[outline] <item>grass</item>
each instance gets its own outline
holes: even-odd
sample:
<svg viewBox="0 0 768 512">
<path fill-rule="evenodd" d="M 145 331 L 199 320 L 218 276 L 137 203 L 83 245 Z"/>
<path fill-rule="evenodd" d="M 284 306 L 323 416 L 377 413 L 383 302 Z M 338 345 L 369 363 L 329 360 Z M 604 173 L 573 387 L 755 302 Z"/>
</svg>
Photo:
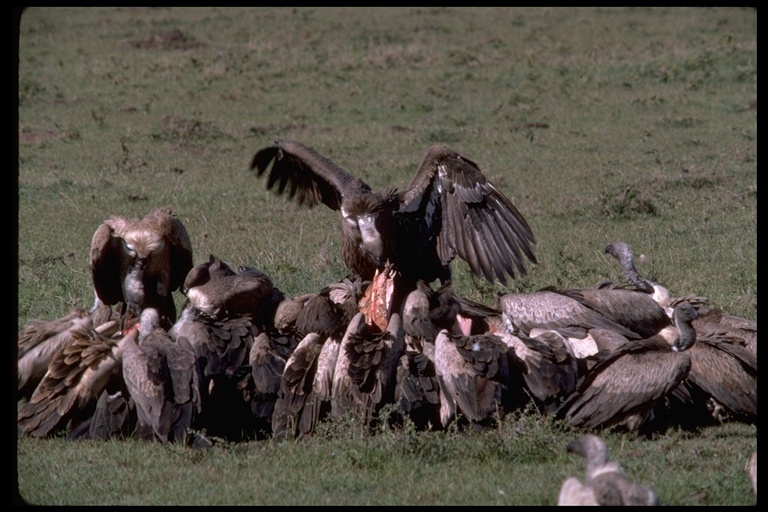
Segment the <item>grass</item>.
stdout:
<svg viewBox="0 0 768 512">
<path fill-rule="evenodd" d="M 590 286 L 605 278 L 618 278 L 616 263 L 601 253 L 607 242 L 622 238 L 648 257 L 639 270 L 679 294 L 696 293 L 731 313 L 756 320 L 756 130 L 756 11 L 748 8 L 30 8 L 19 24 L 18 137 L 18 330 L 31 320 L 60 317 L 73 306 L 91 306 L 93 295 L 87 263 L 90 240 L 97 226 L 110 215 L 142 216 L 155 206 L 171 206 L 189 229 L 197 264 L 213 253 L 233 265 L 246 264 L 262 268 L 287 295 L 316 291 L 347 273 L 340 257 L 337 214 L 323 207 L 308 211 L 272 194 L 247 168 L 255 151 L 280 137 L 304 141 L 377 188 L 406 185 L 430 143 L 444 143 L 473 159 L 524 214 L 537 237 L 538 264 L 505 287 L 476 279 L 461 260 L 454 263 L 458 293 L 490 305 L 498 292 L 534 290 L 544 286 Z M 205 453 L 137 442 L 71 443 L 61 439 L 18 439 L 17 464 L 20 494 L 33 504 L 554 504 L 561 479 L 583 471 L 581 461 L 564 453 L 564 445 L 574 433 L 525 416 L 505 422 L 498 432 L 482 436 L 389 432 L 359 438 L 343 430 L 300 443 L 261 442 L 219 447 Z M 655 487 L 664 504 L 754 504 L 743 467 L 756 442 L 756 427 L 732 424 L 692 434 L 674 432 L 642 444 L 612 433 L 610 447 L 631 475 Z"/>
</svg>

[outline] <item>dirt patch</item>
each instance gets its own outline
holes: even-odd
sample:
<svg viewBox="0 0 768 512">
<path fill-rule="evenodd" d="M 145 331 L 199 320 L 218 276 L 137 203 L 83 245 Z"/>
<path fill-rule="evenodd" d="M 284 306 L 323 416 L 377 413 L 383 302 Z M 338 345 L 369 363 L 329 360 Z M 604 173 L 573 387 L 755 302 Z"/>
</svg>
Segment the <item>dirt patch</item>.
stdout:
<svg viewBox="0 0 768 512">
<path fill-rule="evenodd" d="M 35 130 L 26 128 L 19 131 L 19 144 L 40 144 L 56 140 L 60 138 L 61 134 L 58 132 L 47 130 Z"/>
<path fill-rule="evenodd" d="M 146 40 L 133 41 L 129 43 L 133 48 L 148 49 L 171 50 L 185 50 L 204 46 L 204 44 L 185 34 L 180 29 L 173 29 L 171 30 L 155 34 Z"/>
</svg>

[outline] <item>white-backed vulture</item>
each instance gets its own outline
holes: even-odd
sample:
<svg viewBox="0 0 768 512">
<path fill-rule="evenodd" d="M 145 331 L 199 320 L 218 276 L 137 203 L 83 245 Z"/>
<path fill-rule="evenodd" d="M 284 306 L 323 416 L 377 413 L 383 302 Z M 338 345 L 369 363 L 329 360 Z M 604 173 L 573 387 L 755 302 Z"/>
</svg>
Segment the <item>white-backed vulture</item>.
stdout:
<svg viewBox="0 0 768 512">
<path fill-rule="evenodd" d="M 253 428 L 259 440 L 273 435 L 272 420 L 276 403 L 279 397 L 281 381 L 287 361 L 297 346 L 297 342 L 294 336 L 264 331 L 254 337 L 249 354 L 250 377 L 239 381 L 238 385 L 245 399 L 250 402 L 253 419 Z"/>
<path fill-rule="evenodd" d="M 575 389 L 577 381 L 580 377 L 578 360 L 569 349 L 566 339 L 555 331 L 537 329 L 532 330 L 530 336 L 520 332 L 516 334 L 501 332 L 496 334 L 510 349 L 514 355 L 512 361 L 516 362 L 522 376 L 523 384 L 539 409 L 548 412 L 555 412 L 563 400 L 567 398 Z M 511 367 L 510 374 L 514 371 Z"/>
<path fill-rule="evenodd" d="M 441 428 L 440 410 L 441 406 L 440 396 L 441 392 L 434 362 L 434 354 L 429 355 L 419 350 L 407 349 L 399 360 L 396 376 L 395 403 L 398 413 L 402 416 L 401 425 L 407 419 L 411 421 L 417 430 L 433 430 Z"/>
<path fill-rule="evenodd" d="M 193 266 L 192 245 L 187 230 L 179 218 L 168 208 L 152 209 L 143 219 L 112 216 L 99 226 L 92 237 L 89 263 L 97 303 L 112 305 L 123 302 L 125 312 L 137 317 L 144 308 L 151 307 L 159 311 L 166 329 L 178 318 L 172 293 L 181 287 L 187 274 Z"/>
<path fill-rule="evenodd" d="M 251 379 L 252 369 L 249 364 L 249 355 L 254 339 L 262 331 L 248 316 L 220 319 L 212 318 L 194 307 L 186 306 L 182 311 L 179 319 L 168 332 L 176 342 L 185 337 L 194 352 L 201 374 L 201 411 L 194 426 L 198 429 L 205 429 L 209 435 L 235 441 L 241 440 L 245 437 L 254 437 L 256 433 L 253 429 L 254 422 L 249 394 L 242 389 Z"/>
<path fill-rule="evenodd" d="M 634 254 L 630 245 L 625 242 L 618 241 L 608 244 L 605 248 L 605 253 L 614 257 L 619 263 L 623 277 L 626 281 L 637 289 L 649 294 L 670 314 L 676 304 L 685 301 L 696 307 L 698 315 L 693 325 L 700 336 L 717 335 L 733 336 L 743 339 L 747 348 L 756 354 L 757 350 L 757 322 L 727 313 L 720 309 L 711 306 L 707 298 L 693 295 L 686 295 L 678 297 L 673 296 L 667 288 L 645 278 L 637 271 L 634 261 Z"/>
<path fill-rule="evenodd" d="M 671 342 L 659 335 L 641 340 L 634 340 L 604 355 L 584 376 L 577 385 L 576 389 L 557 411 L 556 416 L 577 427 L 597 430 L 619 426 L 637 434 L 650 434 L 643 428 L 652 417 L 653 407 L 674 390 L 688 375 L 691 368 L 691 356 L 688 351 L 696 343 L 696 336 L 691 324 L 696 315 L 695 309 L 686 302 L 676 307 L 674 316 L 678 331 L 678 337 Z"/>
<path fill-rule="evenodd" d="M 235 271 L 218 257 L 211 255 L 208 262 L 197 265 L 188 273 L 184 283 L 184 292 L 188 298 L 185 307 L 194 307 L 210 317 L 220 319 L 247 316 L 263 329 L 271 329 L 273 326 L 276 309 L 285 296 L 273 283 L 270 277 L 262 271 L 253 267 L 241 266 Z"/>
<path fill-rule="evenodd" d="M 674 336 L 674 324 L 663 308 L 647 294 L 633 290 L 617 288 L 571 288 L 561 289 L 549 288 L 550 291 L 564 295 L 577 301 L 586 307 L 599 313 L 614 322 L 637 334 L 641 338 L 646 338 L 660 333 L 670 336 Z M 606 326 L 594 326 L 604 328 Z"/>
<path fill-rule="evenodd" d="M 56 353 L 64 347 L 73 343 L 75 339 L 71 333 L 72 329 L 94 328 L 103 335 L 109 337 L 117 331 L 119 318 L 109 306 L 102 305 L 89 312 L 79 308 L 75 308 L 66 315 L 58 319 L 46 321 L 42 320 L 34 320 L 28 323 L 18 335 L 17 344 L 18 348 L 17 357 L 17 378 L 19 398 L 29 399 L 47 370 Z"/>
<path fill-rule="evenodd" d="M 510 371 L 507 353 L 508 347 L 498 336 L 488 333 L 467 336 L 449 333 L 446 329 L 441 329 L 435 340 L 434 362 L 441 393 L 441 407 L 440 412 L 441 424 L 444 428 L 453 421 L 459 419 L 461 423 L 467 422 L 477 430 L 483 430 L 493 424 L 498 415 L 506 412 Z"/>
<path fill-rule="evenodd" d="M 583 338 L 590 328 L 603 328 L 613 330 L 629 338 L 636 339 L 640 337 L 637 333 L 625 327 L 602 313 L 587 306 L 574 298 L 550 289 L 543 289 L 535 292 L 508 293 L 501 295 L 498 299 L 498 306 L 502 313 L 502 318 L 507 332 L 514 333 L 521 331 L 525 333 L 530 333 L 531 329 L 537 328 L 555 330 L 564 335 Z"/>
<path fill-rule="evenodd" d="M 195 355 L 187 340 L 183 337 L 173 341 L 160 324 L 160 313 L 153 308 L 145 308 L 140 314 L 139 335 L 137 340 L 131 339 L 124 347 L 122 361 L 122 375 L 127 389 L 135 404 L 137 416 L 136 434 L 139 438 L 163 442 L 186 443 L 188 433 L 201 409 L 201 399 L 200 376 Z"/>
<path fill-rule="evenodd" d="M 280 381 L 280 386 L 272 417 L 273 438 L 288 439 L 301 437 L 313 433 L 318 422 L 323 420 L 330 411 L 331 385 L 338 352 L 339 342 L 315 332 L 310 332 L 300 341 L 287 360 Z M 321 361 L 323 350 L 331 352 Z"/>
<path fill-rule="evenodd" d="M 341 214 L 342 256 L 349 269 L 362 279 L 370 280 L 389 260 L 405 283 L 402 297 L 411 290 L 417 279 L 446 281 L 450 279 L 450 263 L 457 256 L 466 261 L 472 272 L 492 282 L 496 279 L 505 284 L 508 278 L 526 274 L 525 258 L 536 264 L 533 246 L 535 238 L 527 222 L 510 200 L 489 181 L 473 161 L 442 145 L 433 145 L 426 153 L 410 183 L 400 191 L 390 187 L 376 194 L 362 179 L 354 176 L 310 147 L 296 141 L 278 141 L 260 150 L 252 158 L 251 167 L 259 177 L 268 173 L 267 187 L 294 200 L 300 205 L 311 207 L 321 203 Z"/>
<path fill-rule="evenodd" d="M 586 434 L 569 442 L 566 447 L 568 453 L 576 453 L 586 459 L 586 466 L 584 482 L 575 477 L 570 477 L 563 482 L 558 498 L 558 505 L 590 505 L 613 506 L 660 506 L 660 499 L 654 490 L 647 486 L 632 481 L 618 462 L 611 460 L 609 456 L 609 451 L 605 441 L 595 434 Z"/>
<path fill-rule="evenodd" d="M 51 362 L 45 375 L 28 401 L 19 408 L 17 419 L 20 434 L 26 434 L 36 437 L 46 437 L 62 431 L 71 431 L 90 419 L 99 397 L 105 389 L 118 389 L 121 379 L 121 365 L 123 349 L 129 343 L 138 339 L 138 328 L 129 326 L 126 333 L 119 338 L 110 338 L 89 327 L 82 326 L 69 331 L 75 340 L 57 352 Z"/>
<path fill-rule="evenodd" d="M 342 340 L 333 376 L 331 404 L 331 417 L 338 418 L 349 416 L 362 419 L 365 425 L 371 425 L 377 418 L 378 411 L 385 405 L 394 401 L 394 393 L 396 382 L 397 365 L 405 350 L 405 344 L 401 318 L 399 313 L 395 312 L 390 316 L 386 331 L 381 331 L 374 325 L 366 324 L 364 313 L 357 313 L 349 324 Z"/>
<path fill-rule="evenodd" d="M 697 342 L 688 350 L 691 360 L 691 369 L 687 378 L 693 399 L 700 397 L 707 402 L 707 406 L 716 420 L 721 421 L 726 417 L 750 423 L 757 421 L 757 355 L 745 347 L 742 339 L 723 335 L 700 335 L 696 332 Z"/>
<path fill-rule="evenodd" d="M 664 309 L 668 316 L 672 316 L 675 306 L 681 302 L 687 302 L 696 308 L 698 313 L 703 313 L 707 308 L 708 299 L 704 297 L 689 295 L 678 297 L 673 297 L 669 289 L 662 285 L 651 281 L 640 275 L 635 266 L 633 249 L 626 242 L 618 241 L 606 245 L 604 252 L 614 257 L 620 265 L 622 276 L 631 288 L 649 295 Z"/>
</svg>

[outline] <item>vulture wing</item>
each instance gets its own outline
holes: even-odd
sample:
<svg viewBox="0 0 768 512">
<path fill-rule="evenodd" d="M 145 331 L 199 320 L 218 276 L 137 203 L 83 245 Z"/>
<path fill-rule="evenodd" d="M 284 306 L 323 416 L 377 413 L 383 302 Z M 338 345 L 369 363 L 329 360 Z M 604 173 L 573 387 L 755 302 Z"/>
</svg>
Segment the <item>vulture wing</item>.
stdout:
<svg viewBox="0 0 768 512">
<path fill-rule="evenodd" d="M 457 255 L 467 262 L 474 273 L 492 282 L 496 279 L 506 285 L 508 275 L 514 279 L 516 273 L 526 274 L 525 257 L 533 263 L 537 262 L 532 247 L 536 240 L 526 220 L 509 199 L 486 178 L 476 163 L 443 145 L 434 145 L 426 153 L 420 166 L 408 187 L 401 194 L 401 212 L 405 213 L 418 211 L 421 224 L 419 228 L 426 237 L 437 237 L 438 253 L 443 264 L 447 264 Z"/>
<path fill-rule="evenodd" d="M 310 208 L 321 203 L 336 211 L 340 210 L 341 200 L 343 195 L 358 188 L 371 191 L 367 185 L 313 149 L 298 142 L 290 141 L 276 141 L 274 144 L 258 151 L 252 159 L 251 169 L 256 171 L 257 176 L 262 176 L 272 164 L 268 174 L 267 189 L 272 189 L 277 185 L 276 194 L 281 195 L 287 192 L 289 199 L 295 199 L 299 205 L 305 205 Z"/>
</svg>

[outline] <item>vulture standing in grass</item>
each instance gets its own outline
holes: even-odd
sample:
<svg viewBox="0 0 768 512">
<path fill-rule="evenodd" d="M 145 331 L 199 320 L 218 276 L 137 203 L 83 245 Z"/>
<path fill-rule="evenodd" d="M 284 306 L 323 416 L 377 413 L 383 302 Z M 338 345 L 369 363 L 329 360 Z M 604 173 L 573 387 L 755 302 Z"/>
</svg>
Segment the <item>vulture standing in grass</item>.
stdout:
<svg viewBox="0 0 768 512">
<path fill-rule="evenodd" d="M 160 311 L 164 328 L 169 328 L 177 318 L 176 309 L 172 293 L 181 287 L 187 274 L 193 266 L 192 245 L 186 229 L 180 219 L 168 208 L 152 209 L 143 219 L 113 216 L 102 223 L 93 234 L 90 252 L 90 267 L 97 305 L 101 303 L 111 305 L 123 303 L 122 313 L 138 317 L 144 308 L 152 307 Z"/>
<path fill-rule="evenodd" d="M 677 338 L 671 342 L 659 335 L 641 340 L 634 340 L 606 354 L 587 372 L 577 385 L 576 389 L 557 411 L 557 417 L 576 427 L 597 430 L 620 426 L 639 435 L 648 435 L 649 420 L 653 419 L 653 408 L 683 382 L 692 368 L 690 349 L 696 342 L 696 336 L 691 324 L 696 315 L 695 309 L 690 304 L 684 303 L 676 307 L 674 315 L 678 333 Z"/>
<path fill-rule="evenodd" d="M 445 146 L 435 145 L 429 149 L 410 183 L 402 190 L 388 188 L 380 192 L 373 192 L 370 186 L 309 147 L 295 141 L 279 141 L 256 152 L 251 164 L 258 176 L 268 174 L 267 187 L 296 200 L 299 204 L 310 208 L 321 203 L 341 214 L 342 260 L 355 275 L 365 280 L 372 280 L 377 270 L 381 271 L 387 262 L 391 262 L 403 283 L 395 302 L 395 309 L 419 279 L 449 281 L 451 276 L 450 263 L 457 255 L 467 262 L 472 272 L 492 282 L 496 279 L 506 285 L 508 277 L 526 274 L 526 258 L 536 264 L 532 247 L 536 240 L 527 222 L 510 200 L 489 181 L 474 162 Z"/>
<path fill-rule="evenodd" d="M 603 439 L 593 434 L 587 434 L 569 442 L 566 447 L 568 453 L 575 453 L 586 459 L 586 468 L 583 482 L 575 477 L 569 477 L 562 484 L 558 498 L 558 505 L 645 506 L 660 506 L 659 497 L 650 487 L 633 482 L 628 476 L 619 463 L 610 459 L 608 447 Z"/>
</svg>

